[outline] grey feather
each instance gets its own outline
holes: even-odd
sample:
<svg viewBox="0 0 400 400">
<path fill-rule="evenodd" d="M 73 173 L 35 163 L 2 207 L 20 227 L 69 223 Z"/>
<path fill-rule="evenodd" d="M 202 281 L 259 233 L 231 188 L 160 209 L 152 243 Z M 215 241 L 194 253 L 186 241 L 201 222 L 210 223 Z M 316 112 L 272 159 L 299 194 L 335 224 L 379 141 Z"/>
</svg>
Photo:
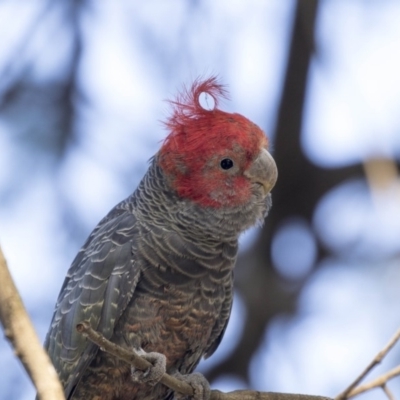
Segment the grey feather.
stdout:
<svg viewBox="0 0 400 400">
<path fill-rule="evenodd" d="M 97 392 L 100 396 L 110 389 L 107 399 L 147 399 L 164 398 L 169 392 L 158 384 L 153 388 L 137 386 L 130 380 L 129 366 L 101 352 L 76 331 L 76 324 L 85 319 L 107 338 L 122 346 L 161 352 L 167 356 L 169 370 L 191 373 L 203 356 L 208 357 L 215 352 L 225 332 L 231 310 L 233 290 L 233 268 L 235 263 L 240 232 L 264 218 L 270 206 L 270 199 L 254 197 L 250 206 L 216 210 L 209 210 L 179 197 L 173 192 L 157 163 L 157 156 L 136 191 L 112 210 L 96 227 L 72 263 L 60 293 L 45 345 L 64 386 L 67 399 L 85 399 Z"/>
</svg>

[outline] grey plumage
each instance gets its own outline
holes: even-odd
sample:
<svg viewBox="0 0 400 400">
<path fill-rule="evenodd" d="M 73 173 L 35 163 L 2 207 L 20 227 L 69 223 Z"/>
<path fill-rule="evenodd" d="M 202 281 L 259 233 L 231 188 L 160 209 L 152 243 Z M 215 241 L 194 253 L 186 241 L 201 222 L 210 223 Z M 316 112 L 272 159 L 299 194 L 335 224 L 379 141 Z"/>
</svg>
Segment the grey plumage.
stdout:
<svg viewBox="0 0 400 400">
<path fill-rule="evenodd" d="M 210 356 L 220 344 L 230 314 L 232 299 L 232 273 L 237 251 L 237 240 L 239 233 L 263 218 L 270 206 L 270 196 L 263 200 L 256 192 L 250 206 L 218 211 L 201 208 L 190 201 L 178 198 L 169 188 L 161 170 L 154 159 L 149 169 L 138 188 L 130 197 L 116 206 L 97 226 L 73 262 L 62 287 L 45 345 L 65 387 L 67 399 L 71 398 L 78 384 L 75 399 L 83 399 L 98 392 L 104 394 L 104 399 L 125 398 L 113 395 L 118 392 L 122 397 L 128 370 L 123 374 L 118 387 L 105 397 L 108 385 L 107 375 L 112 368 L 127 369 L 120 361 L 112 360 L 79 334 L 74 328 L 79 321 L 86 320 L 106 337 L 119 344 L 148 351 L 158 351 L 168 356 L 168 369 L 188 373 L 193 371 L 202 356 Z M 149 388 L 139 388 L 143 393 L 150 392 L 148 397 L 136 398 L 154 398 Z M 85 373 L 85 388 L 79 389 L 79 383 Z M 154 390 L 168 393 L 157 385 Z M 141 328 L 136 332 L 135 324 Z"/>
<path fill-rule="evenodd" d="M 155 400 L 170 399 L 173 394 L 162 384 L 149 385 L 142 380 L 134 382 L 129 365 L 101 351 L 76 331 L 76 325 L 85 319 L 96 330 L 115 343 L 126 348 L 165 354 L 167 373 L 190 374 L 202 358 L 212 355 L 222 340 L 231 311 L 233 288 L 233 270 L 236 258 L 240 233 L 264 219 L 271 205 L 270 192 L 277 179 L 277 166 L 267 150 L 268 142 L 261 129 L 241 115 L 227 113 L 217 109 L 219 97 L 225 96 L 225 89 L 213 77 L 203 81 L 195 81 L 191 88 L 173 102 L 174 110 L 166 125 L 170 132 L 135 192 L 115 207 L 95 228 L 71 265 L 60 293 L 45 345 L 63 384 L 67 400 Z M 200 106 L 199 96 L 205 92 L 215 99 L 215 108 L 207 111 Z M 202 400 L 207 400 L 207 390 L 203 390 Z"/>
</svg>

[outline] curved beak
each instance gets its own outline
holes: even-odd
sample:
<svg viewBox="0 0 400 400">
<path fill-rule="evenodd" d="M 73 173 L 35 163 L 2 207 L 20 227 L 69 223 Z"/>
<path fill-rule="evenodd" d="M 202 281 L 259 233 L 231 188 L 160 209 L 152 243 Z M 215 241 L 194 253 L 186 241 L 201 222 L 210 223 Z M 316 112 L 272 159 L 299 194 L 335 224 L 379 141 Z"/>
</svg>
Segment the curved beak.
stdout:
<svg viewBox="0 0 400 400">
<path fill-rule="evenodd" d="M 263 148 L 257 157 L 253 162 L 248 170 L 244 172 L 244 175 L 248 177 L 251 181 L 260 185 L 263 187 L 264 195 L 267 195 L 272 189 L 277 181 L 278 173 L 277 167 L 275 162 L 273 158 L 267 150 Z"/>
</svg>

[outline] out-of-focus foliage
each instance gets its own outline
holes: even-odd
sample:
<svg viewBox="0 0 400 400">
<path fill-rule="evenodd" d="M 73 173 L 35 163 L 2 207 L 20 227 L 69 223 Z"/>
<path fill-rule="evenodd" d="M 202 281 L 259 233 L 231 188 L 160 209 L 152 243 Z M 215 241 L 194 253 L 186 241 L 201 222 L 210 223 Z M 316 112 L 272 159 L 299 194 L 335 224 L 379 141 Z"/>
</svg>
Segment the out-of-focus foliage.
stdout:
<svg viewBox="0 0 400 400">
<path fill-rule="evenodd" d="M 69 2 L 6 0 L 0 3 L 0 218 L 0 240 L 15 279 L 41 337 L 45 335 L 58 291 L 72 258 L 96 223 L 111 207 L 134 190 L 166 132 L 160 122 L 169 112 L 164 99 L 197 76 L 216 72 L 229 87 L 232 101 L 222 106 L 229 111 L 239 112 L 258 123 L 269 134 L 281 177 L 274 191 L 274 207 L 262 230 L 249 231 L 244 237 L 236 275 L 237 291 L 232 318 L 223 344 L 214 357 L 201 366 L 216 387 L 226 390 L 247 386 L 267 390 L 334 395 L 350 382 L 400 325 L 399 309 L 400 291 L 400 185 L 398 169 L 400 154 L 400 52 L 400 5 L 394 0 L 376 2 L 335 0 L 201 1 L 73 1 Z M 5 340 L 0 341 L 0 398 L 33 399 L 33 389 Z M 380 372 L 399 361 L 399 350 L 392 353 Z M 379 392 L 363 396 L 365 400 L 384 398 Z M 395 381 L 389 386 L 400 397 L 400 384 Z"/>
</svg>

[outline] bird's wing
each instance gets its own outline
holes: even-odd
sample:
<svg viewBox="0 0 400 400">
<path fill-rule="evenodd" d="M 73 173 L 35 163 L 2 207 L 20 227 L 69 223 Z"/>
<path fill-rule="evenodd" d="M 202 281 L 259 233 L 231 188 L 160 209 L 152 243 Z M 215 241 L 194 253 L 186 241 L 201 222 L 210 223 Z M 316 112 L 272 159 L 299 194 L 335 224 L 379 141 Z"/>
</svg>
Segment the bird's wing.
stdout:
<svg viewBox="0 0 400 400">
<path fill-rule="evenodd" d="M 126 307 L 134 291 L 140 275 L 140 270 L 135 264 L 135 239 L 138 234 L 138 226 L 135 215 L 117 206 L 102 220 L 89 237 L 84 246 L 73 261 L 63 285 L 57 302 L 50 329 L 45 342 L 45 346 L 65 388 L 65 393 L 67 398 L 72 392 L 81 378 L 84 371 L 99 349 L 76 331 L 76 325 L 83 320 L 89 321 L 91 326 L 102 333 L 106 338 L 110 338 L 116 322 Z"/>
</svg>

